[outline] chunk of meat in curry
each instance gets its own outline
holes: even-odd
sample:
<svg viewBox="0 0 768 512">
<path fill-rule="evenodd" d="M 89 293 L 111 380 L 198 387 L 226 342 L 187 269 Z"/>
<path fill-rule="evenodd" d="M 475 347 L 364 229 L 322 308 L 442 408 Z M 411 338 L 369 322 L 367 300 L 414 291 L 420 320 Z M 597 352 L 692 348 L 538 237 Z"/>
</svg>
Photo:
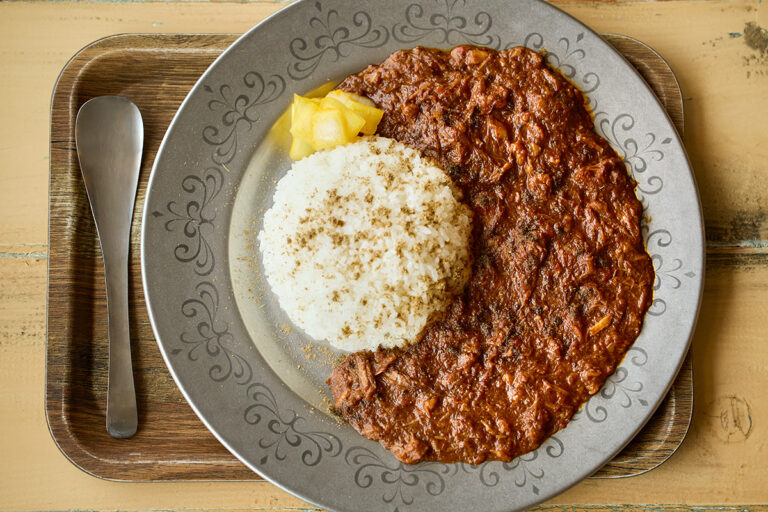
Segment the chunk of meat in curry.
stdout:
<svg viewBox="0 0 768 512">
<path fill-rule="evenodd" d="M 423 48 L 397 52 L 384 61 L 346 79 L 339 88 L 370 97 L 385 113 L 377 134 L 405 142 L 438 162 L 460 187 L 475 216 L 472 275 L 462 294 L 456 297 L 442 317 L 425 328 L 418 341 L 403 348 L 353 353 L 334 369 L 329 379 L 335 410 L 364 436 L 380 442 L 406 464 L 426 460 L 478 463 L 488 460 L 510 460 L 537 447 L 549 436 L 566 425 L 574 413 L 616 368 L 641 330 L 643 319 L 652 299 L 653 268 L 640 234 L 641 204 L 635 196 L 635 184 L 617 153 L 595 131 L 581 91 L 549 67 L 538 53 L 519 47 L 500 52 L 464 45 L 449 51 Z"/>
</svg>

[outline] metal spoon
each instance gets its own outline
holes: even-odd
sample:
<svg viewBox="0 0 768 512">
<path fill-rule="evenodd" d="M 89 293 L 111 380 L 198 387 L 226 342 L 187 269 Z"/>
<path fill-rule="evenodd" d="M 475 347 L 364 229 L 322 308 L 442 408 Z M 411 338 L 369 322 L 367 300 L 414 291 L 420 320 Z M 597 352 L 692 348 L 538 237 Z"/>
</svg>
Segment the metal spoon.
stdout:
<svg viewBox="0 0 768 512">
<path fill-rule="evenodd" d="M 110 435 L 116 438 L 128 438 L 137 431 L 137 409 L 131 358 L 128 304 L 128 259 L 130 231 L 143 147 L 143 126 L 141 114 L 135 104 L 125 98 L 114 96 L 101 96 L 87 101 L 79 110 L 76 121 L 75 134 L 80 166 L 102 249 L 105 274 L 108 314 L 109 358 L 106 427 Z"/>
</svg>

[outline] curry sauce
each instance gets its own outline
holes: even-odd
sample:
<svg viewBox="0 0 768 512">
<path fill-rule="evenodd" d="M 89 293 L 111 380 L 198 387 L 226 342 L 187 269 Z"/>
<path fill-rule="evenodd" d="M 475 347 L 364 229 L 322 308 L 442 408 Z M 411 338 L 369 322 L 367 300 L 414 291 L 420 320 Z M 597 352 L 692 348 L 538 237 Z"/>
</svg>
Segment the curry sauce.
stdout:
<svg viewBox="0 0 768 512">
<path fill-rule="evenodd" d="M 424 48 L 396 52 L 385 61 L 347 78 L 338 88 L 370 98 L 385 113 L 376 133 L 402 141 L 438 162 L 464 194 L 464 200 L 473 211 L 472 274 L 462 293 L 455 297 L 441 318 L 426 326 L 416 342 L 402 348 L 352 353 L 334 369 L 329 379 L 335 411 L 364 436 L 380 442 L 405 463 L 425 460 L 478 463 L 488 460 L 509 460 L 537 448 L 548 436 L 565 427 L 572 416 L 616 368 L 640 332 L 645 314 L 651 303 L 654 270 L 641 236 L 642 207 L 622 158 L 596 132 L 582 92 L 545 63 L 541 55 L 521 47 L 500 51 L 463 45 L 450 51 Z"/>
</svg>

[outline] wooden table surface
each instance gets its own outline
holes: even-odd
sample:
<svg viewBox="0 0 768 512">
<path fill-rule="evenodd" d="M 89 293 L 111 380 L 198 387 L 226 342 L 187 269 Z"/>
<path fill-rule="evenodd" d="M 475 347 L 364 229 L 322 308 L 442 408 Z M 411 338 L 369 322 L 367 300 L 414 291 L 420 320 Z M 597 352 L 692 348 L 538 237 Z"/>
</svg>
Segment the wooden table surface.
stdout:
<svg viewBox="0 0 768 512">
<path fill-rule="evenodd" d="M 691 431 L 679 451 L 665 465 L 641 476 L 614 480 L 586 480 L 539 508 L 550 510 L 681 510 L 693 505 L 707 509 L 768 511 L 768 305 L 768 37 L 758 27 L 768 27 L 768 1 L 687 0 L 663 2 L 626 0 L 617 2 L 565 2 L 556 4 L 598 31 L 631 35 L 651 45 L 667 59 L 680 80 L 685 102 L 686 144 L 699 186 L 707 225 L 708 257 L 704 300 L 694 340 L 695 408 Z M 243 32 L 284 3 L 179 2 L 175 3 L 112 2 L 75 3 L 55 2 L 30 3 L 0 2 L 0 206 L 0 443 L 0 510 L 319 510 L 265 482 L 163 483 L 124 484 L 99 480 L 80 471 L 61 454 L 48 433 L 43 406 L 47 240 L 48 144 L 50 96 L 58 73 L 72 55 L 89 42 L 109 34 L 145 32 Z"/>
</svg>

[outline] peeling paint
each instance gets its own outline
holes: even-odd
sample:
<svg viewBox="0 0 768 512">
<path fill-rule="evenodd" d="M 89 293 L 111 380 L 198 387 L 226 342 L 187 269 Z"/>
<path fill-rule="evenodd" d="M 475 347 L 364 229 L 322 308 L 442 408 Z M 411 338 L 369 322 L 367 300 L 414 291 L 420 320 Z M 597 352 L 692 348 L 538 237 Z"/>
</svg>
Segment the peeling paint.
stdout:
<svg viewBox="0 0 768 512">
<path fill-rule="evenodd" d="M 24 253 L 16 252 L 12 252 L 8 253 L 0 253 L 0 259 L 5 258 L 24 258 L 43 259 L 47 259 L 48 257 L 47 253 L 37 252 Z"/>
<path fill-rule="evenodd" d="M 744 30 L 745 42 L 750 48 L 758 51 L 762 54 L 768 53 L 768 30 L 761 27 L 756 23 L 749 22 L 745 24 Z"/>
</svg>

